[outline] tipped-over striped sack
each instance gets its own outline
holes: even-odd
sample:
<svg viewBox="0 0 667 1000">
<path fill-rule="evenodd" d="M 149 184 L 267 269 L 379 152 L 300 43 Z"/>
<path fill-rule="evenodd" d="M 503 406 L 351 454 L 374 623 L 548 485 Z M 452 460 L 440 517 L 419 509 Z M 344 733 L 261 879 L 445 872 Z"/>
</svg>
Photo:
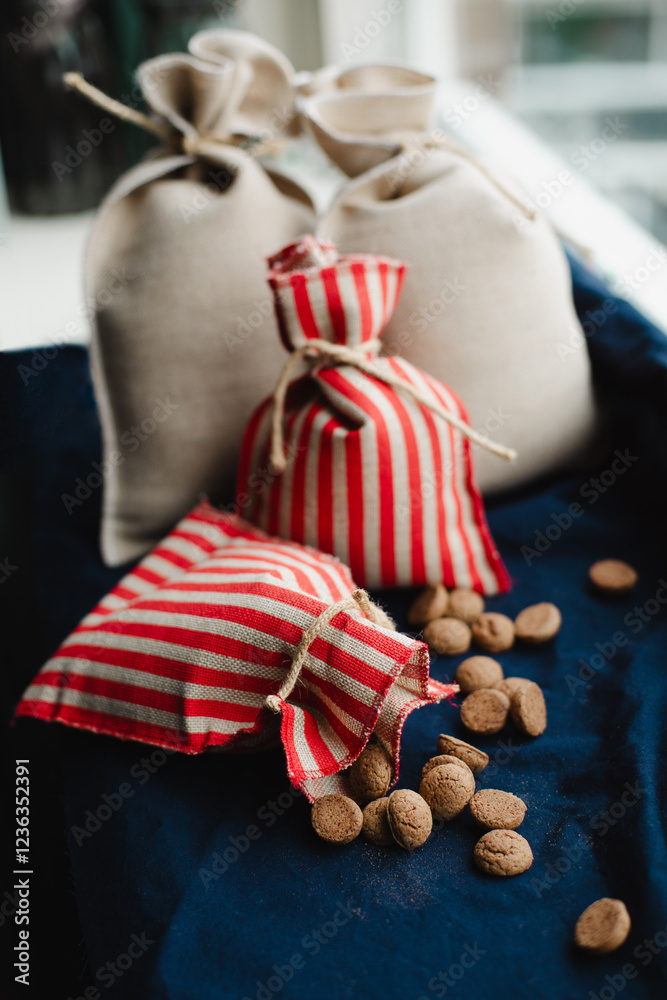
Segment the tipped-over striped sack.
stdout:
<svg viewBox="0 0 667 1000">
<path fill-rule="evenodd" d="M 469 438 L 509 459 L 514 453 L 494 445 L 468 427 L 465 407 L 450 389 L 401 358 L 376 356 L 382 345 L 379 338 L 394 310 L 405 272 L 404 263 L 377 256 L 355 255 L 338 256 L 334 247 L 307 237 L 268 260 L 281 337 L 291 354 L 273 394 L 256 410 L 247 427 L 240 459 L 237 504 L 246 518 L 268 532 L 333 553 L 350 566 L 355 580 L 367 587 L 415 586 L 442 581 L 447 587 L 468 587 L 489 595 L 508 589 L 508 577 L 490 533 L 473 473 Z M 303 362 L 307 373 L 290 382 Z"/>
<path fill-rule="evenodd" d="M 272 538 L 234 516 L 221 513 L 204 502 L 98 604 L 45 665 L 18 705 L 18 714 L 193 754 L 212 749 L 253 749 L 283 741 L 290 781 L 312 800 L 327 792 L 347 790 L 341 771 L 356 759 L 373 731 L 390 754 L 397 777 L 402 724 L 413 709 L 451 696 L 459 688 L 430 680 L 427 646 L 395 631 L 391 620 L 356 587 L 347 568 L 330 555 Z"/>
</svg>

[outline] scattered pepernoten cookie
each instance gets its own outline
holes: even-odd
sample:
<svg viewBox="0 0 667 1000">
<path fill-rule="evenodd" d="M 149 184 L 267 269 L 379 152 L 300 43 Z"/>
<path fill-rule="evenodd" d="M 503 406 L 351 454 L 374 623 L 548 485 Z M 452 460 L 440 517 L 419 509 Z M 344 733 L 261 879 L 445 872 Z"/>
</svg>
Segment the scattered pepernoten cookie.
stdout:
<svg viewBox="0 0 667 1000">
<path fill-rule="evenodd" d="M 471 815 L 478 824 L 488 829 L 514 830 L 522 823 L 526 812 L 526 804 L 522 799 L 511 793 L 496 789 L 482 789 L 473 796 L 469 805 Z"/>
<path fill-rule="evenodd" d="M 510 701 L 515 691 L 528 684 L 532 683 L 529 679 L 515 676 L 511 676 L 503 679 L 500 683 L 493 686 L 507 695 Z"/>
<path fill-rule="evenodd" d="M 590 580 L 598 591 L 609 596 L 619 595 L 627 592 L 636 585 L 638 578 L 636 570 L 625 562 L 614 559 L 606 559 L 597 562 L 590 567 L 589 572 Z"/>
<path fill-rule="evenodd" d="M 518 875 L 529 869 L 533 862 L 533 856 L 531 848 L 527 840 L 513 830 L 493 829 L 481 837 L 474 848 L 474 860 L 477 867 L 486 874 L 505 877 Z"/>
<path fill-rule="evenodd" d="M 387 810 L 389 800 L 385 797 L 370 802 L 363 810 L 363 832 L 366 839 L 377 846 L 390 846 L 395 844 L 388 821 Z"/>
<path fill-rule="evenodd" d="M 494 612 L 485 612 L 473 622 L 471 627 L 473 640 L 478 647 L 486 652 L 493 653 L 498 653 L 508 650 L 513 646 L 515 637 L 514 623 L 510 618 L 502 614 Z"/>
<path fill-rule="evenodd" d="M 449 595 L 443 584 L 439 583 L 430 585 L 423 590 L 412 604 L 407 615 L 407 623 L 414 626 L 422 626 L 447 614 Z"/>
<path fill-rule="evenodd" d="M 493 688 L 477 689 L 466 697 L 461 706 L 461 721 L 466 728 L 473 732 L 483 735 L 491 735 L 500 731 L 507 722 L 510 706 L 510 700 L 503 692 Z"/>
<path fill-rule="evenodd" d="M 461 662 L 456 671 L 456 680 L 464 694 L 468 694 L 477 689 L 496 687 L 503 679 L 504 675 L 502 666 L 493 658 L 482 655 L 477 655 L 468 658 Z"/>
<path fill-rule="evenodd" d="M 378 799 L 385 795 L 391 783 L 392 771 L 389 755 L 379 743 L 368 743 L 351 767 L 349 773 L 350 786 L 355 797 L 363 803 Z"/>
<path fill-rule="evenodd" d="M 360 807 L 350 798 L 341 794 L 327 794 L 316 800 L 312 807 L 311 814 L 312 826 L 319 837 L 332 844 L 347 844 L 356 838 L 361 831 L 363 823 L 363 816 Z"/>
<path fill-rule="evenodd" d="M 434 817 L 448 822 L 463 811 L 475 792 L 475 781 L 472 771 L 464 762 L 454 758 L 453 762 L 439 765 L 427 771 L 422 780 L 420 787 L 420 794 L 429 805 Z"/>
<path fill-rule="evenodd" d="M 459 619 L 455 618 L 443 617 L 430 622 L 424 627 L 423 638 L 434 651 L 441 655 L 455 655 L 466 652 L 469 648 L 471 643 L 471 632 L 470 627 Z"/>
<path fill-rule="evenodd" d="M 619 899 L 604 897 L 591 904 L 580 916 L 575 927 L 574 940 L 578 947 L 592 953 L 605 954 L 615 950 L 625 942 L 630 932 L 631 920 L 625 904 Z"/>
<path fill-rule="evenodd" d="M 422 780 L 426 774 L 435 767 L 446 764 L 463 765 L 464 763 L 461 759 L 453 755 L 447 754 L 440 754 L 429 759 L 424 765 L 422 769 Z"/>
<path fill-rule="evenodd" d="M 450 592 L 448 604 L 447 614 L 453 617 L 458 618 L 469 624 L 478 618 L 485 611 L 485 603 L 483 597 L 475 591 L 463 588 L 456 588 Z"/>
<path fill-rule="evenodd" d="M 437 750 L 439 755 L 450 755 L 458 758 L 468 765 L 475 774 L 483 770 L 489 764 L 489 757 L 486 753 L 471 745 L 461 740 L 446 734 L 440 734 L 437 743 Z"/>
<path fill-rule="evenodd" d="M 515 637 L 526 644 L 537 645 L 548 641 L 556 635 L 562 625 L 562 616 L 560 610 L 553 604 L 549 602 L 542 602 L 526 608 L 520 612 L 515 621 Z"/>
<path fill-rule="evenodd" d="M 547 724 L 547 715 L 545 699 L 540 686 L 533 682 L 529 682 L 519 687 L 513 692 L 510 702 L 510 711 L 512 720 L 519 730 L 526 735 L 533 737 L 537 737 L 545 731 Z"/>
<path fill-rule="evenodd" d="M 389 796 L 387 811 L 389 825 L 394 839 L 397 844 L 407 850 L 411 851 L 422 845 L 428 838 L 432 830 L 432 813 L 428 804 L 419 793 L 408 789 L 400 789 L 395 791 Z"/>
</svg>

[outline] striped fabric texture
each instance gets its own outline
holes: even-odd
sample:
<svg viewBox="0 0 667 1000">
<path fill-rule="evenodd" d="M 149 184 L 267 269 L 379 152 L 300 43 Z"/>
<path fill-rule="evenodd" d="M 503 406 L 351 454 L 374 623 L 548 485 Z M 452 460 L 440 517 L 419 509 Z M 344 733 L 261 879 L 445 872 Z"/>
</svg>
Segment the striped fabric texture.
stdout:
<svg viewBox="0 0 667 1000">
<path fill-rule="evenodd" d="M 279 690 L 302 636 L 328 606 L 348 596 L 356 588 L 348 569 L 332 556 L 270 537 L 235 516 L 221 513 L 204 502 L 185 518 L 172 533 L 102 600 L 53 655 L 25 693 L 15 713 L 192 754 L 211 749 L 249 750 L 283 741 L 290 781 L 310 798 L 347 787 L 340 772 L 358 757 L 373 730 L 391 754 L 397 776 L 401 729 L 412 709 L 450 697 L 458 688 L 430 680 L 428 649 L 423 643 L 370 622 L 357 610 L 339 612 L 311 645 L 297 684 L 278 717 L 264 706 L 265 698 Z"/>
<path fill-rule="evenodd" d="M 320 356 L 307 374 L 296 379 L 288 389 L 283 426 L 287 469 L 279 474 L 269 462 L 273 398 L 268 398 L 254 413 L 246 429 L 239 468 L 237 503 L 246 518 L 270 533 L 333 553 L 349 566 L 357 583 L 368 588 L 409 586 L 440 582 L 449 587 L 468 587 L 489 595 L 508 590 L 508 577 L 490 533 L 473 472 L 470 444 L 463 434 L 404 391 L 388 385 L 353 366 Z M 396 356 L 377 357 L 378 339 L 397 305 L 406 265 L 382 257 L 349 255 L 336 257 L 330 244 L 317 244 L 311 236 L 270 259 L 269 273 L 282 339 L 290 351 L 317 339 L 348 346 L 379 371 L 401 378 L 443 409 L 468 422 L 463 404 L 448 387 Z M 308 247 L 328 261 L 324 266 L 308 266 Z"/>
</svg>

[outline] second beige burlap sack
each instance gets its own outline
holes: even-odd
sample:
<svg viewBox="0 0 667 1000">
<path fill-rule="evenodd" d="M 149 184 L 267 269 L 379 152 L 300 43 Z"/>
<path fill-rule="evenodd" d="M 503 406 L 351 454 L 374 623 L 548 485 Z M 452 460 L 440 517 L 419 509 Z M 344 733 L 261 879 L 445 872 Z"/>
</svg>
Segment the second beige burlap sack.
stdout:
<svg viewBox="0 0 667 1000">
<path fill-rule="evenodd" d="M 289 131 L 294 115 L 293 68 L 273 46 L 243 32 L 213 31 L 193 36 L 189 55 L 162 56 L 140 66 L 138 77 L 145 97 L 166 140 L 158 155 L 140 164 L 120 179 L 100 209 L 89 244 L 86 266 L 87 299 L 94 304 L 93 375 L 102 420 L 104 445 L 103 556 L 109 564 L 120 564 L 149 550 L 206 492 L 215 501 L 231 501 L 242 431 L 254 407 L 271 390 L 283 360 L 271 299 L 265 285 L 265 258 L 277 248 L 312 229 L 315 220 L 309 199 L 296 185 L 267 170 L 238 144 L 244 139 L 268 139 Z"/>
<path fill-rule="evenodd" d="M 569 268 L 561 246 L 547 221 L 531 209 L 526 196 L 514 181 L 488 169 L 431 124 L 435 90 L 433 77 L 396 66 L 367 66 L 337 74 L 323 70 L 304 83 L 302 109 L 313 135 L 331 159 L 351 178 L 319 224 L 318 237 L 335 242 L 343 253 L 361 252 L 402 258 L 409 262 L 403 292 L 384 337 L 385 347 L 451 386 L 467 407 L 472 426 L 519 451 L 518 461 L 504 464 L 482 450 L 475 453 L 478 482 L 486 495 L 521 485 L 574 461 L 591 446 L 598 424 L 587 349 L 573 306 Z"/>
</svg>

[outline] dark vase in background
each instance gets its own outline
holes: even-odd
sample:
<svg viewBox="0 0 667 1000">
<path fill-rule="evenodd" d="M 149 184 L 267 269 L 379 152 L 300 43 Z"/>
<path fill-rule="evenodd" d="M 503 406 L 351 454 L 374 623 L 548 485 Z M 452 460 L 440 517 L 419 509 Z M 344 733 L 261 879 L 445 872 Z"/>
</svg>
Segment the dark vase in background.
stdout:
<svg viewBox="0 0 667 1000">
<path fill-rule="evenodd" d="M 155 140 L 133 126 L 121 123 L 62 84 L 62 75 L 68 71 L 79 71 L 91 83 L 115 98 L 145 111 L 133 74 L 139 61 L 164 52 L 186 50 L 189 37 L 200 28 L 234 25 L 238 0 L 29 0 L 2 0 L 0 7 L 0 137 L 10 209 L 16 213 L 51 214 L 81 211 L 96 207 L 116 178 L 129 166 L 138 161 Z M 99 126 L 106 119 L 106 132 Z"/>
<path fill-rule="evenodd" d="M 83 210 L 95 206 L 127 163 L 122 132 L 115 121 L 103 131 L 99 123 L 109 115 L 66 89 L 61 78 L 65 71 L 80 71 L 94 84 L 111 93 L 117 93 L 120 74 L 97 0 L 4 0 L 2 12 L 2 37 L 0 131 L 10 207 L 13 211 L 32 214 L 50 214 Z"/>
<path fill-rule="evenodd" d="M 239 26 L 234 15 L 244 0 L 143 0 L 148 24 L 147 47 L 151 56 L 167 52 L 186 51 L 189 38 L 196 32 L 206 28 Z"/>
</svg>

